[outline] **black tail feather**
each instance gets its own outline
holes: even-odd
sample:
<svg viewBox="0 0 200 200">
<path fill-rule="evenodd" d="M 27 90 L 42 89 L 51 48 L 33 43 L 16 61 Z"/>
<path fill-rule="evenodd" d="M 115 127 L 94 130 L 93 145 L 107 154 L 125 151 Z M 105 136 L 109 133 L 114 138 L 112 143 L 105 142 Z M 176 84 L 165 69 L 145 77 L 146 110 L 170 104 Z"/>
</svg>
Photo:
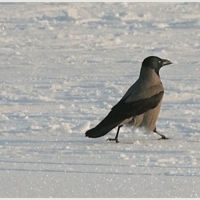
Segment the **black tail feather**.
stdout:
<svg viewBox="0 0 200 200">
<path fill-rule="evenodd" d="M 103 126 L 105 125 L 96 126 L 96 127 L 89 130 L 85 133 L 86 137 L 94 138 L 101 137 L 105 135 L 119 124 L 113 124 L 111 125 Z"/>
<path fill-rule="evenodd" d="M 105 135 L 114 128 L 120 124 L 120 122 L 116 122 L 112 120 L 114 119 L 111 113 L 109 113 L 97 126 L 89 130 L 85 133 L 86 137 L 94 138 L 101 137 Z"/>
</svg>

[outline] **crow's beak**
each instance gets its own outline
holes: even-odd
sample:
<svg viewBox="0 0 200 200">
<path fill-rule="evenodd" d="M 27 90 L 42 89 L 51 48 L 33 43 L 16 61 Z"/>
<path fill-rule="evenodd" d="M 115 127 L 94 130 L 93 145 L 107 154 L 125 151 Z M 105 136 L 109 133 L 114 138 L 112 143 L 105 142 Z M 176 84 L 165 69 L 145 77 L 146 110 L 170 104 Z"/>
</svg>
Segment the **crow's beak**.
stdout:
<svg viewBox="0 0 200 200">
<path fill-rule="evenodd" d="M 162 66 L 168 65 L 173 63 L 171 61 L 166 59 L 162 59 Z"/>
</svg>

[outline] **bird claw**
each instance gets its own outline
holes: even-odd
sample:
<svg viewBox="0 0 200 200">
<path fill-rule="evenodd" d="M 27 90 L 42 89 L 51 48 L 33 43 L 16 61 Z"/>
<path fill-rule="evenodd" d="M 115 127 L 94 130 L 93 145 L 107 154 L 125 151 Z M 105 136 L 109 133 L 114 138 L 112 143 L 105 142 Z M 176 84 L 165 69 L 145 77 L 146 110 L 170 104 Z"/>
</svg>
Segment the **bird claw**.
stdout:
<svg viewBox="0 0 200 200">
<path fill-rule="evenodd" d="M 118 139 L 114 138 L 110 138 L 106 140 L 109 141 L 116 141 L 114 142 L 119 143 Z"/>
<path fill-rule="evenodd" d="M 170 139 L 168 138 L 167 137 L 163 135 L 162 137 L 157 140 Z"/>
</svg>

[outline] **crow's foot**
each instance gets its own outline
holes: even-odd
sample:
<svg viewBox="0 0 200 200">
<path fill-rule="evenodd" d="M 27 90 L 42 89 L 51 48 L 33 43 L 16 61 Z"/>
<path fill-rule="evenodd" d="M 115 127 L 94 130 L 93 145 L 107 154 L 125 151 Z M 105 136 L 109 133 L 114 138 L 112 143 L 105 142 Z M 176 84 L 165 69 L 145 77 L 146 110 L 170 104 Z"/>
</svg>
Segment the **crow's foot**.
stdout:
<svg viewBox="0 0 200 200">
<path fill-rule="evenodd" d="M 119 142 L 117 138 L 110 138 L 106 140 L 109 141 L 115 141 L 116 143 L 120 143 Z"/>
<path fill-rule="evenodd" d="M 163 135 L 162 134 L 161 138 L 157 139 L 159 140 L 166 139 L 170 139 L 165 136 Z"/>
</svg>

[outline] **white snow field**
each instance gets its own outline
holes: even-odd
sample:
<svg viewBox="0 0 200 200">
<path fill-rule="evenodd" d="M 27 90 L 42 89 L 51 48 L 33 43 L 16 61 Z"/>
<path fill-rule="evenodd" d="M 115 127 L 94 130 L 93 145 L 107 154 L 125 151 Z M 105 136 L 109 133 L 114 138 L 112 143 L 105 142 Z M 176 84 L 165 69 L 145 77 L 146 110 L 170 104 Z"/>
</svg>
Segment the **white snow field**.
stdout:
<svg viewBox="0 0 200 200">
<path fill-rule="evenodd" d="M 0 162 L 0 197 L 77 197 L 103 197 L 153 197 L 200 197 L 200 55 L 200 3 L 163 3 L 0 3 Z M 127 90 L 137 80 L 143 59 L 151 55 L 157 56 L 171 60 L 173 64 L 162 68 L 160 74 L 165 90 L 165 94 L 156 129 L 171 139 L 158 141 L 158 135 L 145 133 L 144 129 L 135 129 L 131 127 L 122 127 L 119 137 L 120 144 L 105 141 L 110 137 L 115 137 L 116 128 L 105 136 L 97 139 L 85 138 L 85 131 L 97 125 L 120 99 Z"/>
</svg>

